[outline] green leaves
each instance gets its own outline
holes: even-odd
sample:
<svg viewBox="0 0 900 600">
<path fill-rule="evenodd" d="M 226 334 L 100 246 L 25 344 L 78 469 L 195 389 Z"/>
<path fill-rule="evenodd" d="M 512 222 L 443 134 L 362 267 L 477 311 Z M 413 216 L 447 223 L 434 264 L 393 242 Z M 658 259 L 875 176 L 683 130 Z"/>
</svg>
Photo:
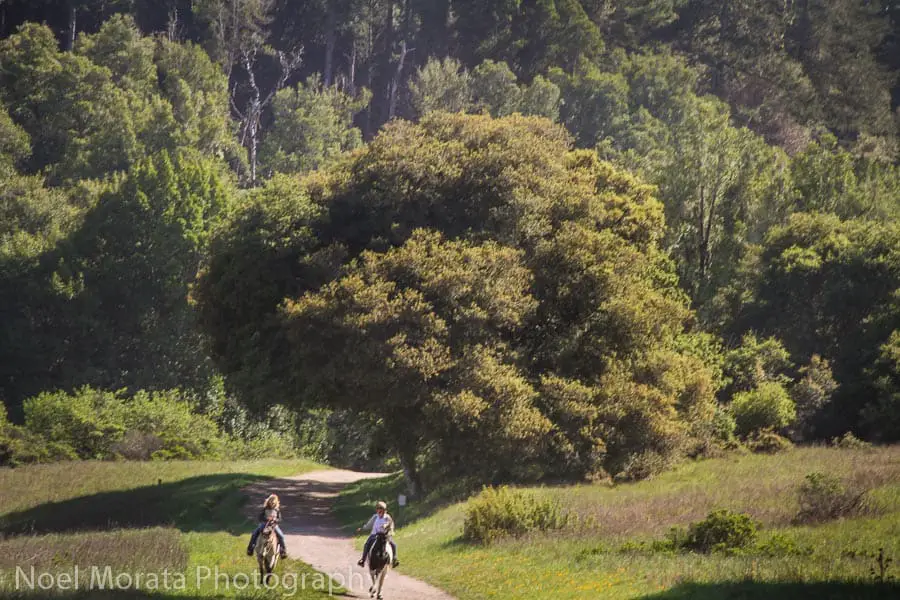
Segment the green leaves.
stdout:
<svg viewBox="0 0 900 600">
<path fill-rule="evenodd" d="M 516 76 L 505 63 L 486 60 L 469 72 L 457 60 L 450 58 L 439 60 L 431 58 L 419 69 L 409 83 L 412 107 L 416 115 L 421 117 L 432 111 L 487 113 L 496 117 L 508 116 L 514 113 L 543 116 L 555 121 L 558 116 L 560 95 L 558 87 L 552 82 L 538 75 L 530 85 L 519 84 Z"/>
<path fill-rule="evenodd" d="M 335 88 L 327 88 L 323 86 L 318 76 L 311 76 L 305 83 L 278 91 L 275 96 L 272 108 L 274 121 L 260 148 L 260 159 L 263 169 L 270 172 L 293 173 L 305 173 L 313 170 L 344 152 L 355 149 L 362 144 L 361 131 L 352 125 L 354 116 L 368 104 L 371 94 L 364 89 L 356 99 Z"/>
<path fill-rule="evenodd" d="M 430 112 L 418 125 L 396 122 L 365 148 L 302 180 L 299 193 L 285 186 L 281 194 L 261 195 L 257 205 L 240 213 L 213 243 L 213 257 L 197 288 L 196 299 L 215 342 L 218 364 L 254 398 L 279 397 L 298 405 L 320 405 L 362 411 L 382 421 L 410 474 L 421 462 L 480 478 L 537 476 L 549 469 L 580 476 L 623 467 L 635 455 L 653 451 L 661 464 L 707 434 L 716 384 L 698 354 L 685 353 L 677 344 L 691 313 L 658 243 L 664 234 L 663 211 L 650 188 L 588 152 L 571 151 L 565 131 L 546 120 L 516 116 L 504 119 Z M 288 225 L 311 234 L 290 238 Z M 282 200 L 293 193 L 298 202 Z"/>
<path fill-rule="evenodd" d="M 101 178 L 130 167 L 139 157 L 165 149 L 171 152 L 183 145 L 192 145 L 204 154 L 223 154 L 231 144 L 227 109 L 227 83 L 205 54 L 170 42 L 141 36 L 129 17 L 118 17 L 108 20 L 95 35 L 82 36 L 74 52 L 60 52 L 51 31 L 44 26 L 27 24 L 18 33 L 0 42 L 0 80 L 5 91 L 2 99 L 14 121 L 30 135 L 34 151 L 26 163 L 30 172 L 47 171 L 52 184 L 68 184 L 80 179 Z"/>
</svg>

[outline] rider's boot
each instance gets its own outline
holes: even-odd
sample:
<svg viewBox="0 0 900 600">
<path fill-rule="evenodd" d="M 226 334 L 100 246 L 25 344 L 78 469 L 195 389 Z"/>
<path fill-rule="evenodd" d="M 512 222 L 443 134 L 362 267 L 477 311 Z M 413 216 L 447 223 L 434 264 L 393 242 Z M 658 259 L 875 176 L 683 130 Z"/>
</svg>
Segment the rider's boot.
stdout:
<svg viewBox="0 0 900 600">
<path fill-rule="evenodd" d="M 280 550 L 280 556 L 282 559 L 286 559 L 288 556 L 286 549 L 282 548 Z"/>
<path fill-rule="evenodd" d="M 365 564 L 365 558 L 362 558 L 357 562 L 358 566 L 363 567 Z"/>
<path fill-rule="evenodd" d="M 254 544 L 249 544 L 247 550 L 247 554 L 248 556 L 252 556 L 254 552 Z"/>
<path fill-rule="evenodd" d="M 394 558 L 392 562 L 392 568 L 394 568 L 398 567 L 400 563 L 399 559 L 395 558 Z"/>
</svg>

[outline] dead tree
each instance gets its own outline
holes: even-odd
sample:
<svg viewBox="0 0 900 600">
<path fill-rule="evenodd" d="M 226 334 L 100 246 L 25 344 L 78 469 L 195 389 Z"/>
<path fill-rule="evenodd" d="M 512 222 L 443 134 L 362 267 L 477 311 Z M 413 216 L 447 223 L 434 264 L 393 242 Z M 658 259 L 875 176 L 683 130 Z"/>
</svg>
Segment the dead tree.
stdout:
<svg viewBox="0 0 900 600">
<path fill-rule="evenodd" d="M 236 100 L 237 84 L 232 88 L 231 101 L 231 106 L 240 123 L 240 143 L 247 149 L 249 166 L 249 185 L 255 185 L 257 178 L 257 154 L 259 143 L 259 136 L 262 113 L 273 101 L 277 92 L 283 88 L 292 74 L 298 69 L 301 63 L 302 48 L 290 52 L 276 51 L 275 56 L 279 59 L 280 69 L 280 76 L 264 97 L 257 82 L 255 71 L 257 54 L 259 49 L 254 47 L 250 49 L 243 49 L 241 53 L 241 63 L 247 73 L 249 92 L 245 107 L 242 111 L 238 106 Z"/>
</svg>

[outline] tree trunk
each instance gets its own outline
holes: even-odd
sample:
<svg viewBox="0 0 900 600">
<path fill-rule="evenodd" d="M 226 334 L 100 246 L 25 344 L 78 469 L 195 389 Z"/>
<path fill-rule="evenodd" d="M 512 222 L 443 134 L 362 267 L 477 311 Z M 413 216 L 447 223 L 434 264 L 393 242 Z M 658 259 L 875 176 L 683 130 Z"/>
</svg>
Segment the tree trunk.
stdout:
<svg viewBox="0 0 900 600">
<path fill-rule="evenodd" d="M 421 481 L 420 475 L 416 466 L 416 456 L 415 443 L 411 442 L 401 445 L 403 446 L 399 451 L 400 458 L 410 497 L 416 498 L 420 496 L 423 491 Z"/>
<path fill-rule="evenodd" d="M 336 39 L 336 25 L 337 17 L 333 2 L 329 2 L 325 26 L 325 51 L 323 75 L 323 82 L 325 87 L 331 87 L 333 78 L 333 57 L 335 49 Z"/>
<path fill-rule="evenodd" d="M 391 83 L 389 99 L 388 121 L 392 120 L 396 114 L 397 95 L 401 81 L 404 64 L 408 50 L 407 51 L 405 39 L 401 43 L 401 51 L 398 63 Z"/>
<path fill-rule="evenodd" d="M 356 72 L 357 50 L 354 44 L 350 59 L 349 78 L 349 83 L 348 92 L 351 96 L 356 97 Z"/>
<path fill-rule="evenodd" d="M 68 4 L 69 12 L 65 51 L 71 51 L 74 49 L 77 27 L 77 18 L 75 0 L 70 0 Z"/>
</svg>

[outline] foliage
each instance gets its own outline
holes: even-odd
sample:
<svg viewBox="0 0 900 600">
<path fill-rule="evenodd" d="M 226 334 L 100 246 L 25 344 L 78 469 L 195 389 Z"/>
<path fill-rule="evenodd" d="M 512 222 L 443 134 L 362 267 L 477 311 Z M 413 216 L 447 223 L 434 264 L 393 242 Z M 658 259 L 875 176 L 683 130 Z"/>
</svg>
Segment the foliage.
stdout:
<svg viewBox="0 0 900 600">
<path fill-rule="evenodd" d="M 795 520 L 799 523 L 814 523 L 858 515 L 866 509 L 866 497 L 867 489 L 862 489 L 856 486 L 847 486 L 836 476 L 821 472 L 813 472 L 807 474 L 804 481 L 799 487 L 798 491 L 800 508 Z"/>
<path fill-rule="evenodd" d="M 809 364 L 801 368 L 799 373 L 800 377 L 793 385 L 790 391 L 797 409 L 797 432 L 801 438 L 809 439 L 813 437 L 817 420 L 839 387 L 833 377 L 829 362 L 815 353 L 810 359 Z"/>
<path fill-rule="evenodd" d="M 831 441 L 832 446 L 844 449 L 856 449 L 856 450 L 872 448 L 872 444 L 861 440 L 848 431 L 842 436 L 833 438 Z"/>
<path fill-rule="evenodd" d="M 791 379 L 785 374 L 792 366 L 790 355 L 779 340 L 774 337 L 761 340 L 753 333 L 749 332 L 744 335 L 739 346 L 726 352 L 724 356 L 724 372 L 730 383 L 723 391 L 723 395 L 727 398 L 739 392 L 746 392 L 754 389 L 765 383 L 787 384 Z"/>
<path fill-rule="evenodd" d="M 812 555 L 815 551 L 814 547 L 807 545 L 801 545 L 793 538 L 783 533 L 775 532 L 769 535 L 766 539 L 758 543 L 756 549 L 759 554 L 768 557 L 783 557 L 798 556 L 807 557 Z"/>
<path fill-rule="evenodd" d="M 24 402 L 24 428 L 0 420 L 0 462 L 11 465 L 69 459 L 87 459 L 172 460 L 233 458 L 293 458 L 298 454 L 294 438 L 271 423 L 258 423 L 242 432 L 229 432 L 210 415 L 200 412 L 195 398 L 178 390 L 155 392 L 139 391 L 130 396 L 123 391 L 110 392 L 84 387 L 71 394 L 60 392 L 44 392 Z"/>
<path fill-rule="evenodd" d="M 442 60 L 431 59 L 419 69 L 409 84 L 410 100 L 414 113 L 420 117 L 432 111 L 488 113 L 496 117 L 508 116 L 514 113 L 541 116 L 554 120 L 558 117 L 560 91 L 554 83 L 539 75 L 535 76 L 531 84 L 519 84 L 516 76 L 506 63 L 486 60 L 469 72 L 457 60 L 446 58 Z"/>
<path fill-rule="evenodd" d="M 318 76 L 312 76 L 304 83 L 277 91 L 272 106 L 273 124 L 260 149 L 260 161 L 262 169 L 270 172 L 295 173 L 311 171 L 342 153 L 359 147 L 362 143 L 361 131 L 352 126 L 353 117 L 368 103 L 371 94 L 365 89 L 355 98 L 350 96 L 335 88 L 324 87 Z"/>
<path fill-rule="evenodd" d="M 111 446 L 123 436 L 126 428 L 121 415 L 118 410 L 121 404 L 121 397 L 114 394 L 95 391 L 90 388 L 83 388 L 71 396 L 64 393 L 45 392 L 24 402 L 25 428 L 52 443 L 70 447 L 73 455 L 83 459 L 99 458 L 111 455 Z"/>
<path fill-rule="evenodd" d="M 71 395 L 63 393 L 43 393 L 26 401 L 24 405 L 26 429 L 51 444 L 71 448 L 73 455 L 83 459 L 114 457 L 120 449 L 130 458 L 214 458 L 220 456 L 221 444 L 215 423 L 193 412 L 190 404 L 180 398 L 177 392 L 153 393 L 140 392 L 130 399 L 119 393 L 103 392 L 86 387 Z"/>
<path fill-rule="evenodd" d="M 900 184 L 900 170 L 888 160 L 859 156 L 840 146 L 834 135 L 826 134 L 819 140 L 811 143 L 791 160 L 792 179 L 797 191 L 798 210 L 806 212 L 829 212 L 845 219 L 858 218 L 881 220 L 896 218 L 900 207 L 896 199 Z"/>
<path fill-rule="evenodd" d="M 382 285 L 388 302 L 400 295 L 448 332 L 423 340 L 408 338 L 398 347 L 448 365 L 429 374 L 412 420 L 451 415 L 452 426 L 416 429 L 412 465 L 468 464 L 488 477 L 644 477 L 727 436 L 728 423 L 713 405 L 772 381 L 787 386 L 799 411 L 793 439 L 827 438 L 848 431 L 881 442 L 900 438 L 897 352 L 898 226 L 898 9 L 888 2 L 716 3 L 711 0 L 455 2 L 221 0 L 148 2 L 144 0 L 0 1 L 0 304 L 6 308 L 0 338 L 0 392 L 18 423 L 23 399 L 51 389 L 205 389 L 217 369 L 226 375 L 230 394 L 215 422 L 232 419 L 245 439 L 263 418 L 302 431 L 300 443 L 318 456 L 342 454 L 333 440 L 355 430 L 345 455 L 367 461 L 392 454 L 396 427 L 346 404 L 332 405 L 310 390 L 292 349 L 290 308 L 304 296 L 338 304 L 322 287 L 377 273 L 352 300 Z M 457 302 L 465 287 L 503 284 L 490 270 L 453 272 L 456 286 L 405 280 L 405 276 L 433 269 L 406 255 L 404 269 L 358 262 L 364 250 L 379 255 L 404 246 L 419 229 L 442 236 L 433 246 L 464 243 L 467 251 L 518 253 L 503 263 L 530 281 L 516 320 L 479 322 L 471 314 L 494 309 L 486 299 Z M 244 172 L 231 110 L 256 102 L 265 187 L 237 195 L 225 167 Z M 524 460 L 514 461 L 508 422 L 495 437 L 493 421 L 476 428 L 480 403 L 504 395 L 531 416 Z M 559 120 L 569 131 L 518 118 L 516 126 L 463 125 L 439 110 L 507 116 L 519 113 Z M 280 93 L 253 98 L 251 88 L 275 90 L 287 83 L 277 57 L 301 56 L 303 64 Z M 727 352 L 697 341 L 701 329 L 743 346 Z M 272 416 L 273 399 L 301 408 L 290 417 Z M 376 134 L 394 116 L 421 117 L 422 125 L 393 124 Z M 460 455 L 490 456 L 497 449 L 501 467 Z M 141 456 L 154 442 L 134 437 L 131 446 Z M 406 327 L 403 311 L 392 313 L 398 331 Z M 275 172 L 309 174 L 302 183 Z M 428 295 L 451 293 L 443 305 Z M 245 58 L 255 67 L 234 69 Z"/>
<path fill-rule="evenodd" d="M 689 550 L 705 553 L 727 551 L 748 547 L 754 543 L 758 534 L 759 523 L 745 513 L 735 513 L 725 509 L 721 509 L 712 512 L 702 521 L 693 523 L 689 526 L 684 538 L 680 542 L 680 546 Z"/>
<path fill-rule="evenodd" d="M 636 53 L 614 52 L 612 60 L 596 63 L 581 61 L 571 73 L 555 68 L 549 76 L 562 90 L 561 119 L 573 133 L 581 146 L 596 147 L 603 155 L 636 172 L 655 185 L 666 208 L 668 227 L 665 244 L 676 260 L 681 281 L 706 320 L 712 318 L 706 306 L 719 288 L 729 283 L 746 245 L 759 240 L 771 224 L 782 218 L 791 194 L 786 155 L 768 146 L 763 139 L 748 130 L 733 126 L 728 106 L 714 98 L 700 95 L 699 73 L 682 57 L 667 51 Z"/>
<path fill-rule="evenodd" d="M 882 440 L 893 440 L 900 439 L 900 330 L 894 330 L 885 344 L 881 346 L 879 355 L 870 372 L 873 377 L 876 390 L 876 397 L 874 401 L 863 408 L 861 414 L 862 426 Z"/>
<path fill-rule="evenodd" d="M 737 393 L 732 400 L 730 408 L 736 422 L 738 435 L 743 437 L 768 428 L 781 429 L 791 424 L 796 417 L 796 408 L 786 389 L 782 384 L 774 382 L 764 382 L 754 389 Z"/>
<path fill-rule="evenodd" d="M 183 151 L 171 156 L 164 152 L 138 161 L 125 176 L 90 191 L 90 209 L 77 211 L 54 192 L 37 190 L 32 194 L 19 196 L 13 205 L 28 203 L 15 211 L 34 220 L 34 225 L 22 218 L 23 229 L 47 234 L 44 243 L 26 254 L 44 252 L 25 263 L 24 268 L 7 274 L 3 291 L 8 305 L 16 308 L 0 350 L 10 359 L 4 361 L 4 394 L 16 408 L 22 399 L 49 387 L 72 389 L 84 385 L 107 387 L 128 385 L 135 389 L 158 389 L 181 386 L 200 390 L 210 378 L 210 367 L 186 297 L 213 225 L 227 212 L 232 192 L 217 163 Z M 10 264 L 20 264 L 25 257 L 18 252 Z M 15 243 L 31 242 L 19 232 Z"/>
<path fill-rule="evenodd" d="M 765 240 L 756 270 L 757 275 L 744 305 L 738 307 L 737 327 L 751 327 L 763 335 L 777 334 L 794 361 L 803 364 L 814 354 L 828 357 L 835 381 L 839 386 L 817 423 L 817 435 L 827 438 L 846 432 L 848 428 L 860 435 L 893 439 L 890 418 L 864 419 L 863 412 L 891 397 L 890 359 L 881 358 L 882 348 L 890 348 L 891 333 L 897 328 L 896 291 L 900 285 L 900 263 L 896 248 L 900 247 L 900 229 L 894 224 L 881 224 L 858 220 L 840 220 L 837 216 L 822 214 L 794 214 L 786 226 L 773 229 Z M 880 393 L 875 390 L 880 376 L 885 389 Z"/>
<path fill-rule="evenodd" d="M 506 486 L 496 487 L 485 487 L 480 493 L 469 500 L 466 505 L 463 537 L 468 540 L 488 544 L 505 536 L 518 537 L 530 532 L 563 529 L 572 523 L 574 517 L 564 510 L 558 502 L 551 500 L 539 500 L 532 495 Z"/>
<path fill-rule="evenodd" d="M 116 17 L 105 23 L 98 33 L 81 38 L 74 52 L 60 52 L 49 28 L 30 23 L 0 44 L 0 63 L 2 67 L 3 101 L 14 121 L 30 135 L 33 150 L 26 164 L 30 172 L 48 169 L 51 183 L 69 183 L 79 179 L 98 178 L 127 169 L 143 156 L 188 145 L 208 155 L 222 153 L 234 144 L 229 138 L 226 84 L 215 71 L 208 58 L 191 47 L 142 37 L 129 17 Z"/>
<path fill-rule="evenodd" d="M 745 442 L 747 448 L 751 451 L 756 453 L 775 454 L 790 450 L 793 446 L 790 440 L 778 434 L 771 430 L 765 429 L 755 431 L 748 436 Z"/>
<path fill-rule="evenodd" d="M 305 179 L 289 203 L 261 191 L 258 202 L 239 214 L 213 243 L 213 255 L 194 293 L 220 367 L 248 398 L 287 398 L 296 406 L 323 406 L 361 411 L 377 417 L 411 477 L 415 477 L 419 458 L 485 478 L 534 478 L 565 461 L 567 472 L 583 477 L 604 469 L 617 474 L 630 457 L 651 450 L 668 460 L 708 434 L 717 383 L 700 353 L 680 349 L 689 311 L 658 241 L 664 233 L 661 208 L 648 187 L 588 152 L 571 152 L 565 131 L 545 120 L 518 116 L 503 118 L 430 113 L 418 125 L 396 122 L 364 149 Z M 559 392 L 538 394 L 541 376 L 547 384 Z M 264 252 L 248 251 L 269 238 Z"/>
</svg>

